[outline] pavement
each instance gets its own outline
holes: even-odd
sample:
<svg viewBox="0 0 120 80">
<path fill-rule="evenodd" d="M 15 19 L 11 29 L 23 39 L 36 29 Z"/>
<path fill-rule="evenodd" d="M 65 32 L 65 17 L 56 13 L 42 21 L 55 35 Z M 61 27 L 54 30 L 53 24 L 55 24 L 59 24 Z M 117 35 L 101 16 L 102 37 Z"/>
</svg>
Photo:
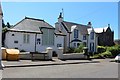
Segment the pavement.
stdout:
<svg viewBox="0 0 120 80">
<path fill-rule="evenodd" d="M 37 66 L 41 66 L 54 65 L 63 65 L 67 64 L 65 65 L 70 64 L 79 64 L 92 63 L 101 63 L 99 62 L 103 60 L 102 59 L 88 60 L 60 60 L 55 57 L 55 58 L 52 59 L 54 60 L 46 61 L 40 60 L 42 61 L 38 60 L 33 61 L 31 60 L 26 60 L 12 61 L 2 61 L 2 62 L 4 66 L 4 68 L 15 67 L 24 67 Z"/>
</svg>

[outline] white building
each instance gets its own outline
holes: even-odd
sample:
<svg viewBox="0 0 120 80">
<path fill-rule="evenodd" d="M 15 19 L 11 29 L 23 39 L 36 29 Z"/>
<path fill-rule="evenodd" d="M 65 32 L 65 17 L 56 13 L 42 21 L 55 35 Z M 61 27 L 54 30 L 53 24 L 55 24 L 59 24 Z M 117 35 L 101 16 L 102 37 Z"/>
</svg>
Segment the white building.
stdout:
<svg viewBox="0 0 120 80">
<path fill-rule="evenodd" d="M 55 28 L 43 20 L 39 19 L 25 17 L 24 19 L 19 22 L 12 28 L 7 31 L 5 39 L 5 47 L 10 48 L 15 48 L 21 50 L 32 52 L 41 52 L 45 51 L 47 47 L 52 47 L 54 52 L 55 50 L 57 53 L 57 48 L 60 47 L 64 47 L 64 36 L 66 35 L 57 32 L 56 30 L 55 32 Z"/>
<path fill-rule="evenodd" d="M 65 50 L 67 50 L 67 48 L 72 47 L 76 48 L 81 44 L 79 43 L 83 43 L 87 48 L 88 46 L 88 51 L 91 52 L 97 52 L 97 48 L 98 42 L 97 43 L 98 39 L 97 41 L 97 35 L 92 27 L 91 22 L 87 22 L 89 23 L 86 25 L 76 23 L 65 21 L 63 19 L 62 14 L 61 12 L 58 18 L 58 22 L 55 23 L 55 27 L 58 32 L 59 30 L 59 32 L 64 34 L 66 35 L 65 38 Z"/>
</svg>

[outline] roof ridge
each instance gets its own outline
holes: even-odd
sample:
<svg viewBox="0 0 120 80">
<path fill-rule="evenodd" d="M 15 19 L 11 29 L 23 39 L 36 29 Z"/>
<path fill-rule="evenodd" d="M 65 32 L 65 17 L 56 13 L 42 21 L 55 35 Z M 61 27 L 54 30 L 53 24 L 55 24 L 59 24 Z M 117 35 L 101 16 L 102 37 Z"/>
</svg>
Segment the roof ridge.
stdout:
<svg viewBox="0 0 120 80">
<path fill-rule="evenodd" d="M 25 15 L 25 19 L 28 19 L 40 21 L 44 21 L 45 22 L 44 20 L 40 19 L 33 18 L 27 17 Z"/>
<path fill-rule="evenodd" d="M 90 26 L 77 23 L 73 22 L 63 21 L 64 22 L 73 23 L 73 24 L 85 26 L 90 27 Z"/>
</svg>

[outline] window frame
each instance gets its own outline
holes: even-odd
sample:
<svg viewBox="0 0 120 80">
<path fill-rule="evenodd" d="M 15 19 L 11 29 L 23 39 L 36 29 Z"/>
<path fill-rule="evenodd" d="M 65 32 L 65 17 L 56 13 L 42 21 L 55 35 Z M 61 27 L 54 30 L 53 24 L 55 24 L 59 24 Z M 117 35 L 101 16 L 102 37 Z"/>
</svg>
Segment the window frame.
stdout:
<svg viewBox="0 0 120 80">
<path fill-rule="evenodd" d="M 78 29 L 74 29 L 74 38 L 77 39 L 79 35 L 79 30 Z"/>
<path fill-rule="evenodd" d="M 94 37 L 95 33 L 93 32 L 91 32 L 90 37 L 91 40 L 94 40 Z"/>
<path fill-rule="evenodd" d="M 28 44 L 30 43 L 30 34 L 23 34 L 23 43 Z"/>
</svg>

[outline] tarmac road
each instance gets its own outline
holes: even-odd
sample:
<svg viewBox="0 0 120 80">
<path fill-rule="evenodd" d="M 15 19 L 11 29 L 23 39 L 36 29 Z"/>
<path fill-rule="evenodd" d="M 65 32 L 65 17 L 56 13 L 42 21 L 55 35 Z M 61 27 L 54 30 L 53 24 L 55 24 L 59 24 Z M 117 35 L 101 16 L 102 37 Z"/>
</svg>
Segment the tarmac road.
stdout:
<svg viewBox="0 0 120 80">
<path fill-rule="evenodd" d="M 96 60 L 92 60 L 94 61 L 98 61 L 100 62 L 92 63 L 93 62 L 85 63 L 81 63 L 69 64 L 57 65 L 53 65 L 37 66 L 30 66 L 12 67 L 4 68 L 3 73 L 3 78 L 118 78 L 118 63 L 112 62 L 110 62 L 110 59 L 98 59 Z M 70 61 L 75 62 L 75 61 L 80 62 L 78 61 L 83 62 L 86 60 L 80 61 L 82 60 L 73 60 L 69 61 L 70 60 L 64 62 L 72 62 Z M 40 63 L 38 62 L 40 61 L 36 62 L 36 63 Z M 7 64 L 9 63 L 4 63 Z M 59 63 L 61 63 L 60 61 Z"/>
</svg>

